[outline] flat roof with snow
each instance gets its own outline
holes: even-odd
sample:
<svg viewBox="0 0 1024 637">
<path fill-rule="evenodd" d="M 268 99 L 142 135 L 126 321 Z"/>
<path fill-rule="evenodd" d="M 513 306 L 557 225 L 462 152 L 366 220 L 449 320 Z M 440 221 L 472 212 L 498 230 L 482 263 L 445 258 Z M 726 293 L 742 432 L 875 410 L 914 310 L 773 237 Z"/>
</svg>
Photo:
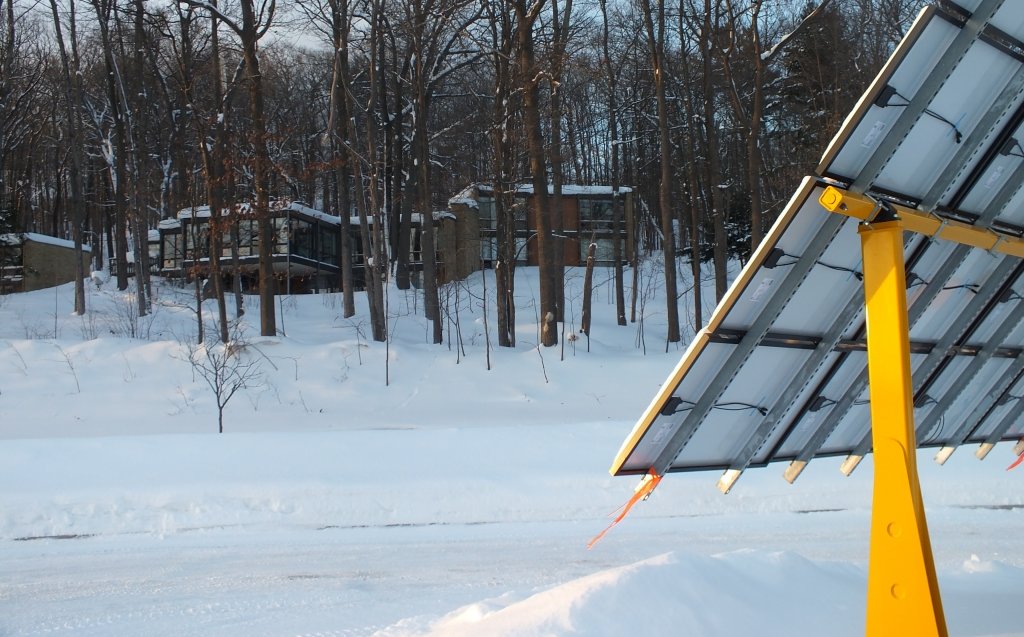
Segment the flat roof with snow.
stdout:
<svg viewBox="0 0 1024 637">
<path fill-rule="evenodd" d="M 0 243 L 8 245 L 19 245 L 27 241 L 61 247 L 63 248 L 74 249 L 75 245 L 73 241 L 58 238 L 43 234 L 27 232 L 28 233 L 12 233 L 0 234 Z M 86 252 L 91 252 L 91 247 L 86 244 L 82 244 L 82 250 Z"/>
</svg>

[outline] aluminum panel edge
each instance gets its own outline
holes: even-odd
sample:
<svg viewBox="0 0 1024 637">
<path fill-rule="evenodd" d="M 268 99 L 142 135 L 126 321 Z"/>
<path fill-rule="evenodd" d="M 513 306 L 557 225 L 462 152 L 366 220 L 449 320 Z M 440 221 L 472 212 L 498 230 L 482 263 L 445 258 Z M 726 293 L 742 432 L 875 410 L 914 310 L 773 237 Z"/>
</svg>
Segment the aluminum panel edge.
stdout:
<svg viewBox="0 0 1024 637">
<path fill-rule="evenodd" d="M 706 327 L 699 331 L 679 362 L 625 440 L 615 458 L 609 471 L 612 476 L 644 474 L 650 467 L 626 467 L 631 455 L 649 432 L 655 420 L 678 387 L 687 372 L 710 341 L 712 334 L 722 323 L 730 310 L 739 301 L 754 275 L 764 262 L 798 213 L 817 188 L 823 186 L 815 177 L 805 177 L 796 191 L 761 243 L 752 255 L 750 260 L 742 270 L 712 314 Z"/>
</svg>

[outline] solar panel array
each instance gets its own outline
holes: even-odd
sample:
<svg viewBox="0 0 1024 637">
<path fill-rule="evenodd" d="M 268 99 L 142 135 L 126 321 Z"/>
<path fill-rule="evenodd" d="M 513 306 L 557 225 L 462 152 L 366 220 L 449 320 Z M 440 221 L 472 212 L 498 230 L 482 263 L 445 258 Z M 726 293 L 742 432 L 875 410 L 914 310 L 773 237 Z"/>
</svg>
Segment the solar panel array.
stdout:
<svg viewBox="0 0 1024 637">
<path fill-rule="evenodd" d="M 871 448 L 861 255 L 856 220 L 827 212 L 817 200 L 827 184 L 931 213 L 944 220 L 968 223 L 1005 237 L 1024 237 L 1024 2 L 977 0 L 926 7 L 831 143 L 814 177 L 807 177 L 623 445 L 611 469 L 617 475 L 720 469 L 726 471 L 719 486 L 726 491 L 745 468 L 789 460 L 785 476 L 792 481 L 813 457 L 847 455 L 843 470 L 850 471 Z M 981 458 L 999 441 L 1021 439 L 1024 433 L 1021 403 L 1024 397 L 1024 264 L 1021 259 L 907 232 L 904 237 L 917 441 L 921 447 L 940 447 L 940 462 L 962 444 L 978 443 Z"/>
</svg>

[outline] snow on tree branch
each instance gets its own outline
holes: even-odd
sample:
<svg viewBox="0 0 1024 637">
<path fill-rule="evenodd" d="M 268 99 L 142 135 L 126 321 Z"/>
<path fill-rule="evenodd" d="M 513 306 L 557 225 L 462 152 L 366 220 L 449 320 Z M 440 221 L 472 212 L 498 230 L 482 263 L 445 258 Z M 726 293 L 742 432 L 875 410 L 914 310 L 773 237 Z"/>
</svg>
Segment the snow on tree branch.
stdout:
<svg viewBox="0 0 1024 637">
<path fill-rule="evenodd" d="M 766 64 L 783 50 L 787 44 L 797 36 L 808 24 L 812 22 L 831 4 L 832 0 L 824 0 L 813 10 L 797 25 L 795 29 L 780 38 L 780 40 L 773 47 L 762 53 L 761 58 Z"/>
</svg>

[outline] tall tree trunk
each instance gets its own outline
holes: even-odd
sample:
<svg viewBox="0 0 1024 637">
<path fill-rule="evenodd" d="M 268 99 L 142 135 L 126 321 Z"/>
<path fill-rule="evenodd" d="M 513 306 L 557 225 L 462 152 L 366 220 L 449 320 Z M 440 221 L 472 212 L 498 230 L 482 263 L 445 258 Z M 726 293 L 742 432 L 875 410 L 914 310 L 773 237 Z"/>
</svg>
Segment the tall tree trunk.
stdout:
<svg viewBox="0 0 1024 637">
<path fill-rule="evenodd" d="M 627 325 L 625 306 L 623 259 L 621 235 L 623 228 L 622 206 L 619 189 L 619 154 L 617 93 L 618 89 L 618 76 L 612 65 L 609 42 L 610 38 L 607 4 L 607 0 L 600 0 L 602 19 L 602 65 L 607 73 L 608 93 L 608 116 L 609 136 L 611 141 L 610 158 L 613 216 L 613 249 L 616 310 L 617 324 L 621 326 Z"/>
<path fill-rule="evenodd" d="M 420 186 L 420 167 L 416 165 L 410 167 L 406 165 L 406 132 L 402 122 L 402 113 L 407 104 L 403 78 L 393 82 L 394 116 L 386 117 L 384 126 L 387 199 L 389 208 L 391 260 L 395 267 L 395 284 L 398 289 L 410 289 L 412 282 L 412 250 L 413 212 L 416 208 L 423 214 Z M 415 53 L 411 64 L 406 60 L 406 65 L 411 66 L 413 89 L 411 100 L 413 123 L 411 146 L 414 164 L 419 159 L 417 126 L 420 107 L 420 93 L 426 91 L 418 85 L 427 81 L 417 76 L 423 69 L 425 52 L 422 47 L 423 30 L 427 19 L 421 0 L 404 3 L 407 17 L 412 10 L 414 16 L 409 27 L 414 32 L 412 49 Z M 393 74 L 397 79 L 402 75 L 398 62 L 398 52 L 393 50 Z M 382 76 L 380 102 L 387 105 L 387 90 Z M 430 318 L 430 299 L 425 298 L 425 314 Z M 405 189 L 411 187 L 412 191 L 408 195 L 412 204 L 407 206 Z M 421 256 L 425 253 L 421 234 Z M 403 174 L 408 174 L 409 180 L 402 180 Z M 423 270 L 424 281 L 427 276 Z"/>
<path fill-rule="evenodd" d="M 751 253 L 760 245 L 764 235 L 761 182 L 762 163 L 760 145 L 761 130 L 764 107 L 764 78 L 765 66 L 761 54 L 761 45 L 758 21 L 761 2 L 757 0 L 754 4 L 754 9 L 751 16 L 752 60 L 754 71 L 752 102 L 746 136 L 748 186 L 750 199 Z"/>
<path fill-rule="evenodd" d="M 113 18 L 114 4 L 113 0 L 92 0 L 97 19 L 106 73 L 106 86 L 111 116 L 113 122 L 115 143 L 110 147 L 114 157 L 108 157 L 114 208 L 114 245 L 117 264 L 116 280 L 118 290 L 123 291 L 128 288 L 127 199 L 125 192 L 127 180 L 126 160 L 127 150 L 126 134 L 123 109 L 118 84 L 119 73 L 114 58 L 115 49 L 111 36 L 111 22 Z"/>
<path fill-rule="evenodd" d="M 695 163 L 691 161 L 687 163 L 689 220 L 690 224 L 689 228 L 691 255 L 690 263 L 693 282 L 693 293 L 694 305 L 693 314 L 695 332 L 703 327 L 703 306 L 702 273 L 700 251 L 700 235 L 701 231 L 699 198 L 700 184 Z M 686 147 L 692 158 L 696 155 L 696 145 L 691 131 L 686 136 L 687 145 Z M 694 125 L 691 116 L 689 128 L 692 132 Z"/>
<path fill-rule="evenodd" d="M 145 72 L 145 59 L 144 55 L 146 40 L 144 20 L 145 10 L 143 0 L 134 0 L 134 38 L 135 42 L 133 62 L 134 68 L 133 79 L 137 86 L 131 108 L 128 112 L 128 98 L 127 91 L 123 91 L 125 99 L 126 113 L 130 112 L 131 118 L 129 125 L 129 149 L 132 162 L 131 179 L 135 226 L 135 259 L 136 299 L 139 316 L 149 315 L 152 293 L 150 271 L 148 237 L 149 224 L 146 204 L 143 197 L 142 170 L 142 160 L 140 156 L 140 141 L 142 137 L 142 113 L 146 90 L 144 82 Z"/>
<path fill-rule="evenodd" d="M 237 259 L 237 228 L 230 217 L 223 215 L 229 204 L 225 196 L 225 172 L 227 137 L 227 106 L 223 88 L 223 74 L 218 32 L 219 27 L 216 16 L 211 16 L 211 41 L 212 83 L 216 109 L 213 115 L 213 140 L 212 149 L 207 150 L 205 143 L 203 155 L 208 185 L 208 200 L 211 216 L 211 237 L 215 239 L 211 248 L 210 260 L 213 289 L 218 309 L 218 321 L 221 341 L 226 344 L 230 339 L 230 335 L 221 262 L 224 235 L 231 232 L 233 256 Z M 235 281 L 240 279 L 239 267 L 236 262 L 233 272 Z M 217 0 L 210 0 L 215 7 Z M 236 305 L 241 302 L 236 297 Z M 201 140 L 206 136 L 201 134 Z"/>
<path fill-rule="evenodd" d="M 212 134 L 212 144 L 200 143 L 207 181 L 207 196 L 210 213 L 211 246 L 210 251 L 210 278 L 218 310 L 219 337 L 224 344 L 230 339 L 221 261 L 224 235 L 234 230 L 232 220 L 224 215 L 227 205 L 225 194 L 225 181 L 227 106 L 225 101 L 217 16 L 211 15 L 211 77 L 215 110 L 211 118 Z M 209 132 L 196 117 L 197 130 L 200 139 L 205 141 Z M 240 275 L 236 265 L 234 276 L 237 280 Z M 211 2 L 216 7 L 216 0 Z M 189 103 L 196 103 L 192 98 Z"/>
<path fill-rule="evenodd" d="M 750 204 L 750 222 L 751 252 L 759 245 L 763 236 L 761 185 L 761 174 L 762 164 L 759 147 L 764 97 L 764 75 L 765 61 L 762 55 L 759 26 L 761 0 L 752 0 L 745 14 L 749 13 L 750 51 L 749 62 L 754 74 L 749 89 L 744 88 L 743 93 L 749 95 L 749 108 L 745 104 L 732 68 L 732 58 L 736 49 L 740 15 L 734 8 L 731 0 L 726 0 L 729 21 L 727 27 L 728 45 L 719 49 L 722 60 L 724 78 L 736 118 L 741 124 L 744 136 L 746 160 L 746 180 Z"/>
<path fill-rule="evenodd" d="M 671 343 L 680 341 L 674 231 L 671 198 L 671 181 L 672 177 L 670 131 L 664 73 L 665 51 L 665 15 L 664 2 L 660 0 L 656 9 L 657 25 L 654 24 L 649 0 L 644 0 L 644 21 L 650 52 L 654 76 L 658 116 L 660 167 L 659 192 L 659 202 L 664 262 L 665 292 L 666 296 L 667 341 Z"/>
<path fill-rule="evenodd" d="M 685 60 L 682 65 L 683 93 L 682 105 L 686 116 L 686 125 L 684 135 L 685 145 L 680 149 L 692 159 L 685 162 L 687 173 L 687 200 L 689 211 L 689 237 L 691 276 L 693 283 L 693 312 L 695 333 L 703 327 L 703 307 L 702 266 L 700 250 L 701 222 L 699 201 L 700 195 L 700 180 L 695 159 L 697 155 L 697 121 L 693 99 L 693 94 L 689 60 Z M 683 14 L 680 10 L 679 21 L 680 33 L 683 32 Z"/>
<path fill-rule="evenodd" d="M 417 52 L 413 66 L 414 86 L 413 118 L 414 122 L 412 145 L 416 178 L 417 207 L 420 212 L 422 221 L 421 230 L 423 273 L 423 288 L 426 317 L 432 321 L 432 339 L 435 344 L 442 343 L 443 327 L 437 282 L 430 174 L 429 140 L 427 126 L 430 102 L 428 91 L 428 69 L 425 64 L 424 28 L 428 18 L 422 0 L 411 0 L 414 18 L 413 36 L 414 48 Z"/>
<path fill-rule="evenodd" d="M 212 12 L 210 51 L 211 61 L 210 84 L 213 89 L 213 111 L 209 115 L 209 124 L 197 116 L 193 118 L 204 172 L 206 179 L 207 204 L 210 210 L 209 229 L 210 233 L 209 278 L 218 310 L 218 330 L 221 341 L 226 343 L 230 338 L 221 260 L 224 246 L 224 237 L 230 235 L 234 239 L 237 235 L 232 219 L 224 214 L 227 207 L 225 192 L 226 121 L 227 117 L 223 83 L 218 30 L 218 15 Z M 196 84 L 193 50 L 193 16 L 191 8 L 179 12 L 181 47 L 180 63 L 184 102 L 197 105 L 197 98 L 192 89 Z M 235 280 L 239 278 L 240 273 L 237 262 L 234 266 Z M 232 253 L 238 253 L 232 240 Z M 214 0 L 210 3 L 216 8 L 217 4 Z"/>
<path fill-rule="evenodd" d="M 252 0 L 241 0 L 242 21 L 241 32 L 242 48 L 249 90 L 252 144 L 254 149 L 253 162 L 253 175 L 259 249 L 259 288 L 261 336 L 276 336 L 276 317 L 274 304 L 276 283 L 273 267 L 273 254 L 274 232 L 269 198 L 270 180 L 270 167 L 265 118 L 263 81 L 258 52 L 258 46 L 260 26 L 257 22 L 257 14 Z"/>
<path fill-rule="evenodd" d="M 430 97 L 427 93 L 427 71 L 423 65 L 423 55 L 416 55 L 415 88 L 413 115 L 414 119 L 413 136 L 413 156 L 415 160 L 417 205 L 422 219 L 423 275 L 423 296 L 426 316 L 433 323 L 433 343 L 440 343 L 442 339 L 442 327 L 440 307 L 440 300 L 437 295 L 437 269 L 435 257 L 433 212 L 430 191 L 430 141 L 427 135 L 427 119 L 430 107 Z M 413 0 L 418 25 L 426 23 L 426 16 L 423 12 L 421 0 Z M 422 40 L 416 42 L 422 34 L 417 30 L 413 39 L 417 45 L 416 50 L 423 51 Z"/>
<path fill-rule="evenodd" d="M 558 344 L 557 313 L 556 270 L 553 254 L 550 205 L 548 193 L 544 146 L 541 128 L 539 84 L 534 45 L 533 26 L 543 6 L 543 0 L 536 0 L 528 7 L 525 0 L 514 0 L 514 8 L 517 16 L 516 31 L 517 56 L 523 99 L 523 114 L 527 139 L 530 171 L 534 194 L 532 199 L 536 216 L 536 244 L 538 259 L 540 303 L 539 312 L 541 345 L 548 347 Z"/>
<path fill-rule="evenodd" d="M 69 171 L 69 177 L 71 193 L 70 210 L 75 259 L 75 293 L 74 310 L 77 315 L 84 315 L 86 310 L 84 280 L 85 276 L 82 226 L 85 218 L 85 203 L 83 195 L 82 180 L 85 166 L 84 147 L 81 128 L 81 110 L 83 102 L 79 58 L 77 47 L 77 33 L 74 0 L 68 0 L 69 20 L 69 32 L 71 43 L 70 56 L 64 41 L 57 0 L 50 0 L 55 33 L 60 57 L 65 101 L 68 114 L 67 128 L 71 165 Z"/>
<path fill-rule="evenodd" d="M 712 35 L 718 28 L 717 7 L 713 9 L 711 0 L 705 0 L 702 33 L 700 40 L 700 47 L 703 65 L 703 120 L 707 154 L 706 168 L 707 172 L 707 185 L 711 195 L 712 206 L 711 215 L 714 233 L 714 267 L 716 294 L 716 299 L 720 301 L 727 291 L 728 241 L 725 222 L 728 212 L 725 208 L 717 122 L 714 80 L 714 60 Z"/>
<path fill-rule="evenodd" d="M 549 146 L 552 180 L 552 196 L 551 200 L 552 218 L 553 279 L 556 302 L 556 320 L 564 323 L 564 282 L 565 254 L 563 194 L 564 176 L 564 162 L 562 146 L 562 131 L 563 111 L 561 85 L 565 63 L 565 55 L 572 9 L 572 0 L 566 0 L 561 15 L 559 11 L 559 0 L 550 0 L 552 11 L 552 43 L 550 113 L 551 140 Z"/>
<path fill-rule="evenodd" d="M 494 52 L 492 57 L 495 71 L 494 97 L 492 111 L 492 146 L 494 153 L 493 193 L 495 212 L 495 250 L 494 261 L 497 314 L 498 344 L 502 347 L 515 347 L 515 309 L 514 296 L 516 257 L 515 224 L 514 212 L 507 186 L 513 173 L 513 157 L 511 136 L 513 115 L 512 60 L 513 35 L 512 22 L 508 11 L 502 6 L 489 2 L 490 22 Z"/>
<path fill-rule="evenodd" d="M 383 287 L 387 269 L 388 257 L 383 239 L 383 226 L 382 209 L 379 192 L 380 188 L 381 169 L 377 147 L 378 131 L 376 123 L 379 113 L 378 93 L 384 33 L 381 0 L 371 0 L 369 80 L 369 99 L 366 111 L 366 140 L 369 175 L 368 181 L 369 202 L 364 191 L 362 165 L 356 162 L 356 198 L 359 209 L 361 234 L 363 239 L 366 288 L 370 312 L 372 336 L 375 341 L 383 342 L 387 341 L 387 329 Z M 373 220 L 372 228 L 369 223 L 371 215 Z"/>
<path fill-rule="evenodd" d="M 589 345 L 591 333 L 592 313 L 592 301 L 593 273 L 595 262 L 596 243 L 590 242 L 588 246 L 584 281 L 584 285 L 581 318 L 580 331 L 586 335 L 589 349 Z"/>
<path fill-rule="evenodd" d="M 332 123 L 329 129 L 334 136 L 332 146 L 336 161 L 337 209 L 341 221 L 340 242 L 340 262 L 343 305 L 342 314 L 344 318 L 351 318 L 355 312 L 352 244 L 350 235 L 352 172 L 351 164 L 352 160 L 350 127 L 351 107 L 349 93 L 351 82 L 348 53 L 350 26 L 349 5 L 348 0 L 331 0 L 331 22 L 335 54 L 331 85 Z"/>
<path fill-rule="evenodd" d="M 341 273 L 342 301 L 342 318 L 349 318 L 355 315 L 355 305 L 351 225 L 350 221 L 352 216 L 351 191 L 352 173 L 346 149 L 342 148 L 337 151 L 339 164 L 336 177 L 338 191 L 337 204 L 338 213 L 341 222 L 339 242 L 341 243 L 339 253 Z"/>
</svg>

